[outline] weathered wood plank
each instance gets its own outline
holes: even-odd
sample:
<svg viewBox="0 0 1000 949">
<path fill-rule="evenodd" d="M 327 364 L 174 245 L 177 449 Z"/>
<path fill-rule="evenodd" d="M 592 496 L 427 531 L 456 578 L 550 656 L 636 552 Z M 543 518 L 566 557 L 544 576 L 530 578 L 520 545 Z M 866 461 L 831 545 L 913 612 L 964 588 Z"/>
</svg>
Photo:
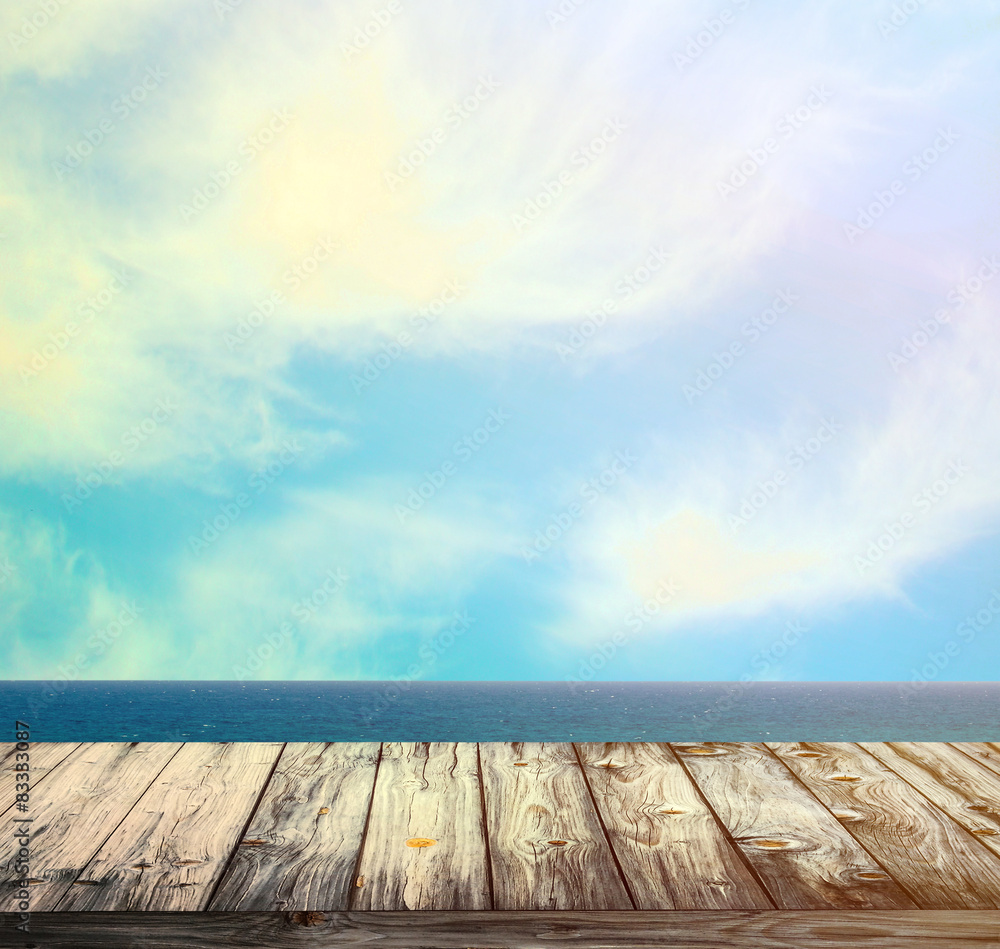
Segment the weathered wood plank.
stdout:
<svg viewBox="0 0 1000 949">
<path fill-rule="evenodd" d="M 33 796 L 30 829 L 31 903 L 35 911 L 52 910 L 71 881 L 76 879 L 104 842 L 182 745 L 172 744 L 116 742 L 88 744 L 63 764 L 56 780 L 49 782 Z M 14 871 L 15 842 L 5 834 L 0 840 L 0 892 L 10 890 L 18 878 Z"/>
<path fill-rule="evenodd" d="M 1000 743 L 994 742 L 951 742 L 950 744 L 988 769 L 1000 774 Z"/>
<path fill-rule="evenodd" d="M 288 743 L 252 821 L 209 907 L 214 911 L 239 910 L 347 910 L 355 881 L 355 870 L 374 784 L 380 743 L 315 743 Z"/>
<path fill-rule="evenodd" d="M 883 909 L 915 907 L 911 899 L 836 820 L 765 748 L 752 744 L 705 742 L 672 746 L 710 804 L 758 874 L 780 909 L 857 908 Z"/>
<path fill-rule="evenodd" d="M 15 744 L 9 743 L 4 746 L 7 750 L 0 764 L 0 817 L 18 816 L 20 812 L 15 807 L 17 777 L 16 765 L 27 763 L 30 767 L 29 773 L 31 785 L 29 807 L 34 808 L 40 803 L 40 794 L 35 794 L 34 789 L 42 785 L 49 775 L 53 771 L 72 754 L 82 747 L 80 743 L 66 742 L 64 743 L 31 743 L 27 752 L 18 752 Z"/>
<path fill-rule="evenodd" d="M 493 875 L 495 908 L 499 910 L 629 909 L 634 907 L 619 872 L 571 744 L 517 742 L 480 744 L 490 851 Z"/>
<path fill-rule="evenodd" d="M 22 949 L 27 941 L 49 949 L 216 949 L 328 949 L 332 947 L 378 947 L 382 949 L 466 949 L 471 946 L 505 949 L 683 949 L 935 949 L 996 949 L 1000 935 L 1000 911 L 781 911 L 732 911 L 686 912 L 509 912 L 191 913 L 49 913 L 33 916 L 29 936 L 15 931 L 10 913 L 0 921 L 0 948 Z"/>
<path fill-rule="evenodd" d="M 1000 856 L 1000 776 L 978 764 L 960 751 L 945 743 L 894 742 L 890 743 L 858 743 L 866 750 L 923 794 L 945 813 L 977 838 L 996 855 Z"/>
<path fill-rule="evenodd" d="M 184 745 L 83 870 L 79 878 L 68 885 L 57 905 L 60 910 L 163 910 L 176 911 L 202 909 L 241 834 L 282 747 L 280 743 L 197 743 Z"/>
<path fill-rule="evenodd" d="M 1000 861 L 913 788 L 856 744 L 844 742 L 822 743 L 772 743 L 775 752 L 906 890 L 924 909 L 1000 909 Z"/>
<path fill-rule="evenodd" d="M 650 910 L 703 909 L 772 909 L 773 904 L 730 841 L 669 747 L 664 744 L 640 743 L 580 743 L 578 749 L 591 790 L 638 909 Z"/>
<path fill-rule="evenodd" d="M 472 910 L 491 909 L 482 799 L 477 750 L 475 743 L 417 743 L 384 743 L 372 801 L 368 828 L 352 898 L 352 910 Z"/>
</svg>

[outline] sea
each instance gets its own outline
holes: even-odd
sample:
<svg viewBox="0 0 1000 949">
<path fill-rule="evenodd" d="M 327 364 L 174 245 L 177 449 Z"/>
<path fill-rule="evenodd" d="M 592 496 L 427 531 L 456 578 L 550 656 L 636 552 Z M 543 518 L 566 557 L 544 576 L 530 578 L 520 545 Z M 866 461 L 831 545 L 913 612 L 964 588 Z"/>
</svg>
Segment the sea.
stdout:
<svg viewBox="0 0 1000 949">
<path fill-rule="evenodd" d="M 91 741 L 617 741 L 1000 741 L 1000 682 L 556 682 L 302 681 L 97 681 L 49 682 L 0 680 L 0 741 L 13 740 L 17 722 L 28 725 L 32 742 Z"/>
</svg>

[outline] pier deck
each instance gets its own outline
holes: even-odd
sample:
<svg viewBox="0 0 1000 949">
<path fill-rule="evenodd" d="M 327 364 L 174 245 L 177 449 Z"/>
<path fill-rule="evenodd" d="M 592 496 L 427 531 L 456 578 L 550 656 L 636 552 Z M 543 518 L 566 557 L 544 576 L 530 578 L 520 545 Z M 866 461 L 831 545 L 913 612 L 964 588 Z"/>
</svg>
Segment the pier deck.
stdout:
<svg viewBox="0 0 1000 949">
<path fill-rule="evenodd" d="M 32 795 L 26 812 L 15 809 L 15 748 L 0 745 L 0 811 L 8 828 L 29 827 L 30 933 L 17 932 L 17 843 L 10 830 L 0 838 L 1 946 L 206 946 L 253 947 L 377 945 L 381 947 L 784 947 L 1000 947 L 1000 743 L 319 743 L 103 743 L 31 744 Z"/>
</svg>

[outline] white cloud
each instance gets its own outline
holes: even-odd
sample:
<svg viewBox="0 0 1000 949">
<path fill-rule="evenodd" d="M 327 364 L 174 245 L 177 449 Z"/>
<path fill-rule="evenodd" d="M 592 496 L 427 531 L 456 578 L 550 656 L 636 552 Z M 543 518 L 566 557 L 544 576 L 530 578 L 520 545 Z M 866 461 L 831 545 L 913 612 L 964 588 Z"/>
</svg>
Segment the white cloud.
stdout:
<svg viewBox="0 0 1000 949">
<path fill-rule="evenodd" d="M 593 643 L 621 625 L 622 617 L 638 603 L 651 599 L 662 582 L 676 581 L 680 592 L 660 607 L 645 632 L 666 632 L 697 619 L 704 625 L 714 617 L 756 615 L 778 606 L 811 612 L 833 603 L 873 597 L 903 598 L 903 587 L 917 569 L 954 552 L 976 538 L 996 530 L 1000 506 L 1000 395 L 993 377 L 1000 351 L 1000 338 L 992 321 L 997 296 L 984 294 L 963 309 L 897 376 L 884 364 L 891 391 L 885 416 L 866 410 L 863 391 L 841 431 L 811 453 L 812 430 L 798 422 L 796 435 L 759 429 L 743 443 L 731 438 L 724 449 L 702 448 L 687 474 L 632 480 L 616 498 L 610 495 L 589 523 L 566 538 L 573 576 L 559 594 L 566 613 L 549 631 L 558 638 Z M 805 451 L 792 463 L 789 454 L 797 445 Z"/>
<path fill-rule="evenodd" d="M 90 121 L 100 119 L 115 88 L 95 88 L 96 99 L 70 118 L 39 93 L 32 151 L 0 156 L 8 187 L 6 256 L 19 276 L 0 302 L 9 321 L 0 340 L 0 407 L 18 420 L 4 458 L 8 472 L 85 468 L 101 459 L 159 396 L 174 396 L 186 408 L 133 465 L 195 477 L 194 456 L 222 458 L 259 439 L 263 423 L 295 433 L 274 404 L 290 354 L 302 343 L 353 355 L 373 346 L 379 335 L 410 328 L 411 314 L 456 279 L 469 288 L 430 332 L 417 334 L 412 353 L 490 348 L 499 352 L 534 328 L 575 324 L 657 245 L 672 253 L 664 269 L 618 311 L 593 353 L 662 332 L 754 281 L 759 262 L 788 235 L 802 208 L 880 107 L 913 108 L 930 94 L 879 85 L 859 66 L 847 67 L 815 45 L 789 46 L 800 19 L 789 18 L 770 42 L 783 53 L 733 85 L 733 65 L 768 56 L 757 33 L 736 23 L 723 38 L 728 59 L 700 62 L 681 78 L 651 56 L 656 43 L 682 44 L 690 17 L 678 12 L 663 26 L 635 7 L 612 27 L 613 40 L 581 18 L 573 34 L 551 30 L 536 8 L 511 8 L 484 49 L 471 42 L 462 7 L 424 12 L 404 10 L 359 55 L 346 58 L 341 46 L 371 14 L 365 5 L 291 8 L 277 29 L 271 8 L 245 4 L 218 21 L 208 4 L 182 11 L 202 24 L 201 41 L 189 51 L 172 41 L 161 3 L 131 6 L 110 2 L 66 7 L 27 48 L 20 69 L 79 84 L 100 57 L 162 54 L 169 76 L 81 167 L 55 188 L 51 163 Z M 820 81 L 835 94 L 735 198 L 722 199 L 716 185 Z M 117 267 L 135 279 L 28 383 L 17 376 L 110 281 Z M 256 302 L 277 290 L 287 298 L 234 353 L 224 339 Z M 384 174 L 439 127 L 445 136 L 410 179 L 390 191 Z M 328 237 L 342 246 L 293 290 L 285 276 Z M 452 107 L 480 89 L 481 101 L 465 118 Z M 537 220 L 519 231 L 511 222 L 534 201 Z M 426 48 L 429 36 L 452 57 L 449 71 Z M 205 209 L 183 221 L 196 190 L 207 196 Z M 275 109 L 292 117 L 268 131 Z M 10 15 L 17 21 L 35 7 L 20 3 Z"/>
<path fill-rule="evenodd" d="M 187 553 L 177 564 L 178 599 L 182 606 L 175 625 L 188 631 L 190 654 L 184 673 L 196 675 L 198 669 L 211 668 L 231 676 L 275 634 L 283 641 L 258 672 L 262 678 L 377 678 L 414 660 L 423 636 L 431 636 L 447 625 L 470 591 L 511 547 L 503 527 L 485 518 L 471 498 L 440 511 L 422 509 L 402 522 L 381 497 L 384 485 L 374 494 L 371 488 L 348 494 L 335 491 L 291 492 L 283 513 L 265 522 L 237 521 L 201 553 Z M 405 659 L 396 663 L 391 651 L 401 650 Z M 283 623 L 292 630 L 281 636 Z M 396 485 L 400 498 L 407 490 Z"/>
<path fill-rule="evenodd" d="M 109 578 L 105 565 L 92 553 L 71 543 L 62 527 L 50 525 L 29 514 L 0 510 L 0 618 L 5 634 L 0 647 L 0 664 L 10 678 L 63 682 L 82 679 L 155 677 L 172 651 L 165 627 L 149 619 L 150 601 Z"/>
</svg>

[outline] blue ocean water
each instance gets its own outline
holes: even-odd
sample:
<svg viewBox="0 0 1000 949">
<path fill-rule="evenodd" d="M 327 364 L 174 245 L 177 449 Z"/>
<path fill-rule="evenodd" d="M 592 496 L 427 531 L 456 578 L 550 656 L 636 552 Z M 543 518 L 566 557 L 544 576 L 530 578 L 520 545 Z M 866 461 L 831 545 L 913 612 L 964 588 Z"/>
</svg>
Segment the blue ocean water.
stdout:
<svg viewBox="0 0 1000 949">
<path fill-rule="evenodd" d="M 29 723 L 32 741 L 597 741 L 1000 740 L 1000 683 L 925 683 L 919 689 L 907 683 L 721 682 L 368 682 L 98 681 L 54 683 L 21 680 L 0 682 L 0 723 L 6 722 L 12 741 L 15 719 Z"/>
</svg>

